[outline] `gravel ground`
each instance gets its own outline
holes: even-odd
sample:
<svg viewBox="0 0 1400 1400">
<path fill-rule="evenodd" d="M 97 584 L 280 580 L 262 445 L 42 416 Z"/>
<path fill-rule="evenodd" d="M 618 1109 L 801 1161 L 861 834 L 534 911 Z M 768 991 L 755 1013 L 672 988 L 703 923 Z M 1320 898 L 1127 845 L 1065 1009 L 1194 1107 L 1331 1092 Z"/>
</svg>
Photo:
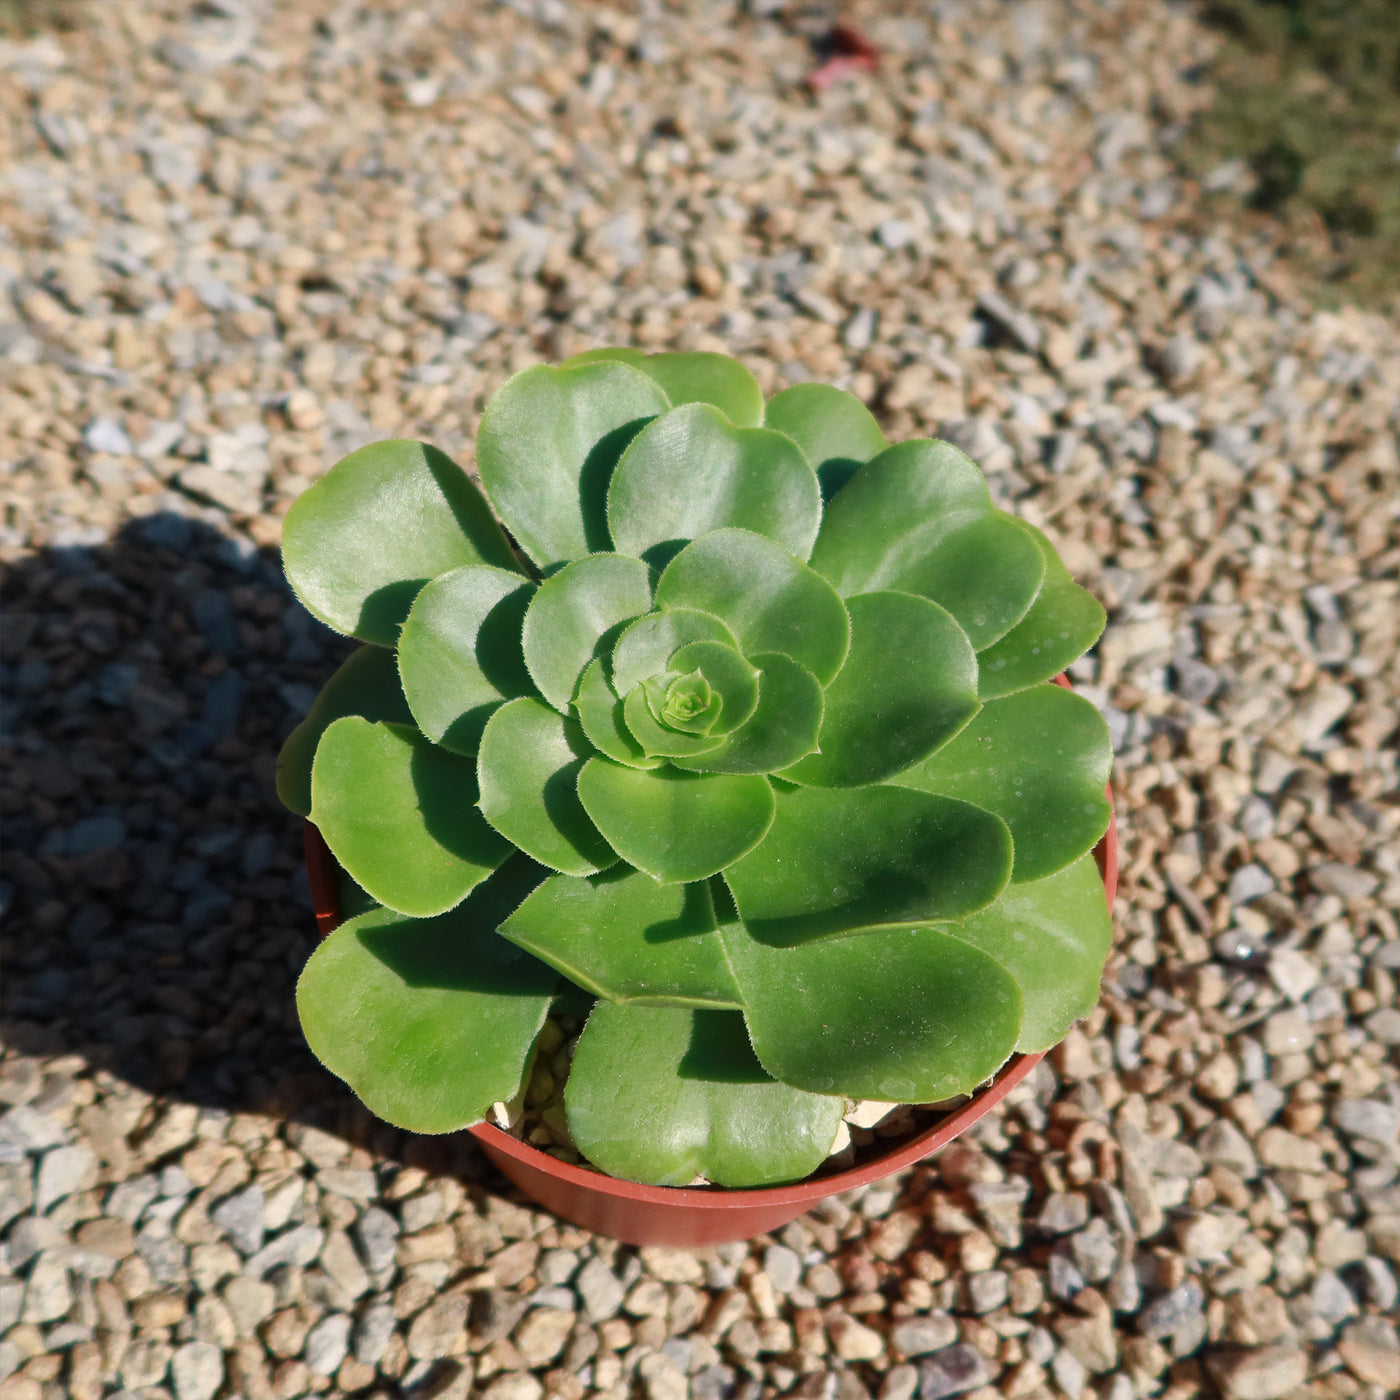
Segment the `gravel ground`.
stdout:
<svg viewBox="0 0 1400 1400">
<path fill-rule="evenodd" d="M 7 964 L 0 1091 L 0 1400 L 326 1395 L 856 1400 L 1380 1397 L 1400 1389 L 1400 927 L 1400 814 L 1396 804 L 1400 327 L 1361 310 L 1310 312 L 1259 235 L 1205 226 L 1170 160 L 1212 43 L 1182 8 L 1156 3 L 870 3 L 849 8 L 887 52 L 881 72 L 806 92 L 823 7 L 710 1 L 602 5 L 104 0 L 76 30 L 0 44 L 0 471 L 3 488 Z M 892 436 L 934 432 L 962 443 L 1112 608 L 1109 636 L 1074 674 L 1114 727 L 1124 864 L 1118 938 L 1102 1004 L 1004 1110 L 934 1163 L 824 1207 L 767 1240 L 695 1254 L 618 1247 L 521 1205 L 466 1140 L 412 1138 L 372 1122 L 302 1049 L 290 989 L 313 940 L 296 827 L 271 794 L 274 752 L 343 648 L 291 602 L 275 562 L 280 516 L 305 485 L 347 449 L 382 435 L 423 436 L 468 460 L 485 397 L 519 366 L 610 341 L 736 352 L 770 384 L 833 379 L 875 402 Z"/>
</svg>

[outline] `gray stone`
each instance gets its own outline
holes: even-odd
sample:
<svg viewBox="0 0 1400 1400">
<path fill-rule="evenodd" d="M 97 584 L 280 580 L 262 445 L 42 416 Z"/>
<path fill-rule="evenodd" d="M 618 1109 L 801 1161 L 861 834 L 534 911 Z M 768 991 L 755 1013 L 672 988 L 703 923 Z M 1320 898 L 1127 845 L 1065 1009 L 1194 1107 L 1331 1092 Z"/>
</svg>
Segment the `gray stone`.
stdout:
<svg viewBox="0 0 1400 1400">
<path fill-rule="evenodd" d="M 1087 1376 L 1086 1368 L 1068 1349 L 1061 1349 L 1056 1354 L 1052 1362 L 1052 1371 L 1057 1385 L 1069 1400 L 1078 1400 L 1083 1391 Z"/>
<path fill-rule="evenodd" d="M 378 1182 L 374 1172 L 366 1169 L 353 1169 L 341 1167 L 333 1167 L 317 1172 L 316 1182 L 321 1189 L 352 1200 L 366 1202 L 373 1200 L 379 1192 Z"/>
<path fill-rule="evenodd" d="M 340 1290 L 347 1302 L 352 1302 L 370 1289 L 371 1281 L 350 1239 L 343 1231 L 334 1230 L 329 1233 L 320 1253 L 319 1261 L 328 1276 Z"/>
<path fill-rule="evenodd" d="M 293 1228 L 276 1237 L 249 1259 L 245 1269 L 250 1277 L 260 1278 L 276 1267 L 288 1264 L 306 1266 L 316 1259 L 324 1241 L 324 1231 L 316 1225 L 305 1224 Z"/>
<path fill-rule="evenodd" d="M 210 1219 L 243 1255 L 253 1255 L 261 1248 L 264 1235 L 265 1197 L 262 1187 L 255 1183 L 220 1202 L 209 1214 Z"/>
<path fill-rule="evenodd" d="M 763 1255 L 763 1269 L 775 1291 L 781 1295 L 789 1294 L 800 1283 L 802 1271 L 802 1260 L 796 1252 L 782 1244 L 773 1244 L 766 1248 Z"/>
<path fill-rule="evenodd" d="M 1384 1044 L 1392 1046 L 1400 1045 L 1400 1011 L 1392 1007 L 1383 1007 L 1371 1013 L 1364 1022 L 1366 1033 L 1374 1039 Z"/>
<path fill-rule="evenodd" d="M 1274 950 L 1269 961 L 1269 975 L 1277 987 L 1293 1002 L 1302 1002 L 1316 987 L 1322 974 L 1315 960 L 1297 948 L 1279 947 Z"/>
<path fill-rule="evenodd" d="M 90 423 L 84 433 L 85 444 L 92 451 L 121 456 L 131 455 L 134 449 L 127 434 L 116 420 L 109 418 L 97 418 Z"/>
<path fill-rule="evenodd" d="M 1378 1143 L 1392 1143 L 1400 1140 L 1400 1107 L 1374 1099 L 1340 1100 L 1331 1110 L 1331 1121 L 1340 1131 Z"/>
<path fill-rule="evenodd" d="M 0 1115 L 0 1143 L 13 1143 L 26 1152 L 35 1152 L 62 1144 L 65 1134 L 64 1126 L 55 1118 L 28 1104 L 19 1104 Z"/>
<path fill-rule="evenodd" d="M 120 1371 L 121 1379 L 129 1390 L 139 1390 L 160 1385 L 164 1379 L 173 1353 L 172 1346 L 157 1338 L 138 1337 L 128 1345 L 122 1357 Z"/>
<path fill-rule="evenodd" d="M 529 1301 L 534 1308 L 549 1308 L 572 1312 L 577 1308 L 577 1297 L 572 1288 L 560 1285 L 552 1288 L 540 1288 L 531 1293 Z"/>
<path fill-rule="evenodd" d="M 958 1335 L 957 1325 L 948 1314 L 941 1312 L 928 1312 L 894 1322 L 889 1334 L 890 1343 L 894 1350 L 906 1356 L 920 1356 L 939 1351 L 955 1343 Z"/>
<path fill-rule="evenodd" d="M 1116 1312 L 1135 1313 L 1141 1305 L 1142 1290 L 1138 1271 L 1133 1260 L 1129 1257 L 1122 1260 L 1109 1280 L 1105 1292 L 1109 1302 Z"/>
<path fill-rule="evenodd" d="M 536 1266 L 535 1273 L 541 1284 L 548 1286 L 569 1284 L 579 1267 L 579 1256 L 574 1250 L 552 1249 L 542 1253 Z"/>
<path fill-rule="evenodd" d="M 580 1272 L 575 1285 L 583 1304 L 584 1314 L 589 1322 L 601 1322 L 616 1315 L 626 1294 L 626 1288 L 601 1259 L 594 1258 L 589 1261 Z"/>
<path fill-rule="evenodd" d="M 1057 1343 L 1052 1333 L 1042 1325 L 1030 1329 L 1026 1334 L 1023 1343 L 1027 1359 L 1036 1365 L 1044 1367 L 1049 1364 L 1057 1348 Z"/>
<path fill-rule="evenodd" d="M 965 1281 L 969 1306 L 972 1312 L 980 1316 L 994 1311 L 1006 1302 L 1009 1294 L 1009 1282 L 1007 1274 L 1000 1270 L 988 1270 L 969 1274 Z"/>
<path fill-rule="evenodd" d="M 39 1255 L 31 1271 L 26 1285 L 22 1321 L 32 1323 L 49 1323 L 65 1316 L 72 1304 L 72 1295 L 69 1285 L 67 1267 L 58 1251 L 50 1250 Z"/>
<path fill-rule="evenodd" d="M 890 251 L 897 251 L 908 245 L 914 236 L 914 230 L 907 222 L 899 219 L 892 218 L 881 221 L 876 230 L 876 235 L 883 247 Z"/>
<path fill-rule="evenodd" d="M 1317 1315 L 1335 1326 L 1347 1318 L 1356 1315 L 1359 1309 L 1355 1298 L 1337 1273 L 1329 1269 L 1319 1271 L 1314 1281 L 1311 1296 L 1312 1306 Z"/>
<path fill-rule="evenodd" d="M 177 1400 L 211 1400 L 223 1383 L 224 1375 L 223 1353 L 220 1348 L 208 1342 L 195 1340 L 189 1342 L 176 1349 L 170 1360 L 170 1371 Z"/>
<path fill-rule="evenodd" d="M 1231 876 L 1228 887 L 1228 896 L 1232 904 L 1245 904 L 1273 891 L 1275 887 L 1275 880 L 1265 868 L 1257 864 L 1246 864 L 1235 871 Z"/>
<path fill-rule="evenodd" d="M 80 1188 L 86 1181 L 95 1168 L 96 1160 L 92 1151 L 82 1144 L 54 1148 L 45 1153 L 40 1163 L 35 1194 L 35 1209 L 42 1213 Z"/>
<path fill-rule="evenodd" d="M 161 1284 L 174 1284 L 182 1282 L 187 1269 L 188 1251 L 185 1245 L 177 1239 L 165 1234 L 158 1234 L 148 1227 L 136 1235 L 134 1242 L 136 1251 L 146 1263 L 154 1279 Z"/>
<path fill-rule="evenodd" d="M 159 1180 L 154 1174 L 146 1174 L 138 1177 L 131 1178 L 113 1188 L 107 1199 L 105 1209 L 108 1215 L 125 1221 L 134 1226 L 138 1223 L 147 1206 L 159 1196 Z"/>
<path fill-rule="evenodd" d="M 392 1305 L 388 1302 L 374 1303 L 362 1313 L 355 1323 L 353 1331 L 353 1353 L 357 1361 L 368 1366 L 376 1366 L 383 1356 L 396 1325 L 396 1321 Z"/>
<path fill-rule="evenodd" d="M 164 1198 L 184 1198 L 194 1190 L 194 1186 L 187 1173 L 177 1164 L 171 1164 L 163 1168 L 159 1177 L 160 1196 Z"/>
<path fill-rule="evenodd" d="M 987 1383 L 991 1376 L 981 1351 L 967 1344 L 958 1344 L 947 1348 L 924 1360 L 920 1367 L 920 1400 L 939 1400 L 973 1390 Z"/>
<path fill-rule="evenodd" d="M 1225 1166 L 1247 1180 L 1257 1177 L 1259 1169 L 1257 1157 L 1250 1142 L 1233 1122 L 1224 1118 L 1217 1118 L 1204 1129 L 1197 1141 L 1197 1147 L 1203 1160 L 1213 1165 Z"/>
<path fill-rule="evenodd" d="M 1022 1208 L 1030 1193 L 1029 1181 L 1018 1178 L 1006 1182 L 974 1183 L 968 1187 L 968 1193 L 989 1233 L 998 1244 L 1007 1248 L 1017 1248 L 1022 1242 Z"/>
<path fill-rule="evenodd" d="M 729 1400 L 736 1395 L 735 1387 L 736 1377 L 733 1368 L 720 1364 L 711 1364 L 697 1371 L 691 1378 L 691 1390 L 692 1400 Z"/>
<path fill-rule="evenodd" d="M 1193 1279 L 1188 1279 L 1182 1284 L 1148 1303 L 1138 1314 L 1137 1325 L 1139 1332 L 1147 1338 L 1160 1339 L 1179 1331 L 1203 1315 L 1206 1299 L 1201 1286 Z"/>
<path fill-rule="evenodd" d="M 380 1274 L 392 1268 L 394 1264 L 400 1230 L 399 1224 L 389 1213 L 378 1207 L 372 1207 L 363 1213 L 355 1224 L 354 1231 L 367 1267 L 372 1274 Z"/>
<path fill-rule="evenodd" d="M 1088 1219 L 1089 1205 L 1087 1197 L 1077 1192 L 1055 1192 L 1046 1197 L 1036 1223 L 1041 1230 L 1052 1233 L 1063 1234 L 1083 1228 Z"/>
<path fill-rule="evenodd" d="M 1052 1296 L 1061 1301 L 1067 1301 L 1083 1290 L 1086 1285 L 1083 1277 L 1068 1255 L 1058 1252 L 1051 1254 L 1048 1262 L 1049 1286 Z"/>
<path fill-rule="evenodd" d="M 0 1336 L 9 1331 L 12 1326 L 20 1320 L 26 1288 L 25 1283 L 17 1278 L 0 1276 Z"/>
<path fill-rule="evenodd" d="M 1094 1283 L 1105 1281 L 1111 1274 L 1117 1261 L 1118 1244 L 1105 1221 L 1095 1217 L 1087 1226 L 1070 1237 L 1070 1246 L 1076 1266 L 1087 1281 Z"/>
<path fill-rule="evenodd" d="M 9 1163 L 0 1163 L 0 1230 L 4 1229 L 15 1217 L 30 1209 L 34 1201 L 33 1172 L 28 1161 Z"/>
<path fill-rule="evenodd" d="M 19 1270 L 42 1251 L 54 1248 L 61 1248 L 66 1245 L 66 1232 L 54 1221 L 40 1216 L 28 1215 L 16 1221 L 5 1243 L 5 1257 L 10 1269 Z"/>
<path fill-rule="evenodd" d="M 335 1374 L 348 1353 L 352 1321 L 345 1313 L 331 1313 L 313 1326 L 307 1336 L 302 1356 L 313 1374 L 330 1377 Z"/>
</svg>

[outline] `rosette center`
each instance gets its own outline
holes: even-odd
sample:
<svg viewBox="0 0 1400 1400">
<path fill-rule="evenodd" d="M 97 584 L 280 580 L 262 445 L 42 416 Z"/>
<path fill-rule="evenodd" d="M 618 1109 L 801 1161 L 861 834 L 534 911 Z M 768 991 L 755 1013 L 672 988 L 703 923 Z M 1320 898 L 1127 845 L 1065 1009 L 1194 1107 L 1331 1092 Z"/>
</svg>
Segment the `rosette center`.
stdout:
<svg viewBox="0 0 1400 1400">
<path fill-rule="evenodd" d="M 644 689 L 649 709 L 658 723 L 683 733 L 708 735 L 723 710 L 723 697 L 715 692 L 702 672 L 697 668 L 685 674 L 664 673 L 645 682 Z"/>
</svg>

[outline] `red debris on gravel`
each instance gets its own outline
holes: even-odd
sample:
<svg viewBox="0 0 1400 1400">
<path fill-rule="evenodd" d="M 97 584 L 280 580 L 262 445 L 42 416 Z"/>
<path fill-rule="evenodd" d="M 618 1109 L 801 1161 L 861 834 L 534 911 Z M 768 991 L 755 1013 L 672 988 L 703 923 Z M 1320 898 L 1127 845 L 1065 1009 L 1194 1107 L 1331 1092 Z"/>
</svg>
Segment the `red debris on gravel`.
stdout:
<svg viewBox="0 0 1400 1400">
<path fill-rule="evenodd" d="M 807 84 L 813 91 L 820 91 L 854 72 L 873 72 L 879 66 L 880 49 L 854 27 L 843 23 L 834 26 L 827 37 L 824 46 L 830 56 L 808 76 Z"/>
</svg>

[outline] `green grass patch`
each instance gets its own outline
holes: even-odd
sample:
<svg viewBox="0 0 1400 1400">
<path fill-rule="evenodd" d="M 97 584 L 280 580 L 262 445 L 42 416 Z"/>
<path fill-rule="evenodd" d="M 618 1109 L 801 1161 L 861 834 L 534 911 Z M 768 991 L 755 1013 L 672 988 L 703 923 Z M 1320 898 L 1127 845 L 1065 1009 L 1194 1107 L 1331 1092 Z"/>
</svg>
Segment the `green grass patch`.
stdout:
<svg viewBox="0 0 1400 1400">
<path fill-rule="evenodd" d="M 43 32 L 72 30 L 80 21 L 87 0 L 0 0 L 0 38 L 15 40 L 31 38 Z"/>
<path fill-rule="evenodd" d="M 1291 258 L 1321 300 L 1400 303 L 1400 0 L 1205 0 L 1201 17 L 1224 37 L 1210 77 L 1217 91 L 1212 105 L 1197 119 L 1184 145 L 1188 168 L 1200 178 L 1229 161 L 1244 161 L 1246 176 L 1214 199 L 1243 205 L 1279 220 L 1287 231 Z"/>
</svg>

